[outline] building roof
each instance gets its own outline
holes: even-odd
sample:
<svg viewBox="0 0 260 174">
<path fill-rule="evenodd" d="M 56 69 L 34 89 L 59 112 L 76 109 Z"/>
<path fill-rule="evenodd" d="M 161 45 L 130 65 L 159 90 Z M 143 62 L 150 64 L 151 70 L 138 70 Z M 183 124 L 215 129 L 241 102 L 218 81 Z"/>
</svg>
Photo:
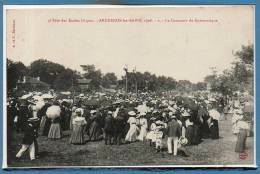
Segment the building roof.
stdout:
<svg viewBox="0 0 260 174">
<path fill-rule="evenodd" d="M 26 80 L 25 82 L 21 81 L 18 81 L 18 83 L 23 84 L 35 84 L 48 86 L 50 85 L 46 83 L 41 81 L 37 78 L 32 77 L 28 76 L 25 76 Z"/>
<path fill-rule="evenodd" d="M 30 77 L 29 77 L 26 79 L 26 83 L 37 84 L 39 84 L 44 83 L 36 78 Z"/>
</svg>

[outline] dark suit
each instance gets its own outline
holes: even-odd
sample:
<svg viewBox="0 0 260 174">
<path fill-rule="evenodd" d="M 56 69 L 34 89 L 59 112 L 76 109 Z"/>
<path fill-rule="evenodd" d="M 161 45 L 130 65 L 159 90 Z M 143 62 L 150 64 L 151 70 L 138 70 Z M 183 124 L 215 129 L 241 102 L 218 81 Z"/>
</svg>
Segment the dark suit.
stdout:
<svg viewBox="0 0 260 174">
<path fill-rule="evenodd" d="M 178 137 L 180 137 L 181 133 L 181 127 L 178 122 L 174 119 L 172 119 L 168 124 L 167 126 L 166 133 L 168 137 L 167 143 L 168 147 L 168 153 L 172 153 L 173 146 L 174 148 L 174 153 L 173 153 L 175 157 L 177 155 L 177 151 Z"/>
<path fill-rule="evenodd" d="M 31 160 L 35 159 L 36 156 L 38 156 L 38 145 L 37 140 L 38 134 L 37 123 L 35 122 L 27 122 L 26 126 L 25 127 L 24 136 L 22 142 L 22 146 L 18 153 L 16 155 L 17 158 L 20 158 L 27 149 L 29 148 L 29 151 Z"/>
<path fill-rule="evenodd" d="M 181 134 L 181 128 L 179 124 L 176 120 L 172 119 L 174 120 L 170 120 L 172 121 L 168 122 L 168 125 L 166 131 L 166 135 L 169 137 L 179 137 Z"/>
<path fill-rule="evenodd" d="M 110 145 L 111 144 L 111 140 L 113 135 L 113 117 L 111 115 L 107 115 L 105 118 L 104 123 L 104 127 L 105 139 L 105 143 L 106 145 L 108 140 Z"/>
<path fill-rule="evenodd" d="M 120 145 L 121 144 L 121 140 L 122 140 L 125 134 L 126 126 L 126 119 L 125 117 L 126 113 L 124 109 L 120 110 L 119 111 L 118 116 L 115 118 L 113 123 L 114 123 L 113 133 L 114 139 L 114 144 Z"/>
</svg>

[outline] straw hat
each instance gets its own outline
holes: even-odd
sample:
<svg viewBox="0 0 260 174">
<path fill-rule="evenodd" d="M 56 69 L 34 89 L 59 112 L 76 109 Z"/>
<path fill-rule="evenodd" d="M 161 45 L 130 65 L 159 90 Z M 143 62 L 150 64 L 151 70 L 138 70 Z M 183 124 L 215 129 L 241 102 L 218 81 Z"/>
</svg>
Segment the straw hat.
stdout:
<svg viewBox="0 0 260 174">
<path fill-rule="evenodd" d="M 90 113 L 93 114 L 97 112 L 96 110 L 91 110 Z"/>
<path fill-rule="evenodd" d="M 43 94 L 41 97 L 44 99 L 53 99 L 54 97 L 50 94 Z"/>
<path fill-rule="evenodd" d="M 82 93 L 78 96 L 81 98 L 85 97 L 84 96 L 84 94 Z"/>
<path fill-rule="evenodd" d="M 176 117 L 173 112 L 169 112 L 169 117 L 172 118 L 176 118 Z"/>
<path fill-rule="evenodd" d="M 165 124 L 160 120 L 158 120 L 154 123 L 157 124 Z"/>
<path fill-rule="evenodd" d="M 235 109 L 235 113 L 240 115 L 244 114 L 243 113 L 242 109 L 237 109 L 236 111 Z"/>
<path fill-rule="evenodd" d="M 37 117 L 31 117 L 33 118 L 29 118 L 28 121 L 32 122 L 41 120 Z"/>
<path fill-rule="evenodd" d="M 151 117 L 150 120 L 156 120 L 156 118 L 155 117 Z"/>
<path fill-rule="evenodd" d="M 146 114 L 145 112 L 142 112 L 138 114 L 137 118 L 143 117 L 147 115 Z"/>
<path fill-rule="evenodd" d="M 152 113 L 155 114 L 153 113 L 158 113 L 159 112 L 156 108 L 155 111 L 154 109 Z"/>
<path fill-rule="evenodd" d="M 183 137 L 179 137 L 181 138 L 177 141 L 182 145 L 186 145 L 188 142 L 187 138 Z"/>
<path fill-rule="evenodd" d="M 128 115 L 133 116 L 137 115 L 136 114 L 134 111 L 130 111 L 129 110 Z"/>
<path fill-rule="evenodd" d="M 182 115 L 184 117 L 189 117 L 190 115 L 189 111 L 188 113 L 186 109 Z"/>
</svg>

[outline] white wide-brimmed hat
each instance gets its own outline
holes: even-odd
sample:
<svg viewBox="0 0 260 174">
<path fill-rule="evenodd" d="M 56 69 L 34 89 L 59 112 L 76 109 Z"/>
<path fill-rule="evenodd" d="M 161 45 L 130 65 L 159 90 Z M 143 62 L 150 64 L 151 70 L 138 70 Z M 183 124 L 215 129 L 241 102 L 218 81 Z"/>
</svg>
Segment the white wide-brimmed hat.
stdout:
<svg viewBox="0 0 260 174">
<path fill-rule="evenodd" d="M 181 138 L 177 141 L 182 145 L 186 145 L 188 143 L 188 139 L 184 137 L 179 137 Z"/>
<path fill-rule="evenodd" d="M 128 115 L 133 116 L 137 115 L 136 114 L 134 111 L 130 111 L 129 110 Z"/>
<path fill-rule="evenodd" d="M 216 99 L 214 98 L 209 98 L 209 102 L 216 102 Z"/>
<path fill-rule="evenodd" d="M 97 112 L 96 110 L 91 110 L 90 113 L 93 114 Z"/>
<path fill-rule="evenodd" d="M 142 112 L 138 114 L 137 118 L 143 117 L 147 115 L 146 114 L 145 112 Z"/>
<path fill-rule="evenodd" d="M 176 118 L 176 116 L 174 114 L 176 113 L 170 112 L 169 113 L 170 118 Z"/>
<path fill-rule="evenodd" d="M 175 117 L 177 116 L 173 115 L 169 118 L 177 118 Z"/>
<path fill-rule="evenodd" d="M 243 110 L 242 109 L 238 109 L 234 111 L 236 112 L 234 113 L 241 115 L 243 114 Z"/>
<path fill-rule="evenodd" d="M 83 115 L 84 111 L 82 108 L 78 108 L 74 111 L 77 113 L 81 113 L 79 114 Z"/>
<path fill-rule="evenodd" d="M 23 95 L 20 99 L 26 100 L 27 99 L 31 97 L 33 95 L 29 93 L 30 94 Z"/>
<path fill-rule="evenodd" d="M 158 120 L 154 123 L 159 124 L 163 124 L 165 123 L 160 120 Z"/>
<path fill-rule="evenodd" d="M 158 113 L 159 112 L 156 108 L 155 111 L 154 109 L 152 113 Z"/>
<path fill-rule="evenodd" d="M 41 97 L 44 99 L 50 99 L 55 98 L 50 94 L 43 94 Z"/>
<path fill-rule="evenodd" d="M 84 94 L 82 93 L 78 96 L 80 97 L 84 97 Z"/>
<path fill-rule="evenodd" d="M 189 111 L 188 113 L 186 109 L 182 115 L 184 117 L 189 117 L 190 115 Z"/>
</svg>

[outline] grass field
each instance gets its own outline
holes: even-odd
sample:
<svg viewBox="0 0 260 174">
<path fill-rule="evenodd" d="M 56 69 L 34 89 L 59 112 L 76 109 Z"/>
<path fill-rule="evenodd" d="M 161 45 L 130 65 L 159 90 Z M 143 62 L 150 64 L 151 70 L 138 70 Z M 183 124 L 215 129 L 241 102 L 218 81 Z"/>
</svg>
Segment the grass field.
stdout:
<svg viewBox="0 0 260 174">
<path fill-rule="evenodd" d="M 11 144 L 8 149 L 8 167 L 25 167 L 69 166 L 125 166 L 156 165 L 218 165 L 249 164 L 253 164 L 254 158 L 254 137 L 247 137 L 247 151 L 248 157 L 242 161 L 239 157 L 239 154 L 234 152 L 236 141 L 236 136 L 231 133 L 231 123 L 230 118 L 226 121 L 219 121 L 220 133 L 220 139 L 217 140 L 205 139 L 201 144 L 192 146 L 187 146 L 186 150 L 189 155 L 188 157 L 181 156 L 179 155 L 175 157 L 167 153 L 166 138 L 164 141 L 164 148 L 163 152 L 157 153 L 153 147 L 150 147 L 148 142 L 137 142 L 129 144 L 124 144 L 120 146 L 112 145 L 104 145 L 104 141 L 93 142 L 89 142 L 84 145 L 73 145 L 69 144 L 70 133 L 69 131 L 63 132 L 64 135 L 62 139 L 54 141 L 49 140 L 45 137 L 39 137 L 38 139 L 40 158 L 34 161 L 30 161 L 28 152 L 19 160 L 15 160 L 15 155 L 21 146 L 17 145 L 21 142 L 22 134 L 15 134 Z"/>
</svg>

